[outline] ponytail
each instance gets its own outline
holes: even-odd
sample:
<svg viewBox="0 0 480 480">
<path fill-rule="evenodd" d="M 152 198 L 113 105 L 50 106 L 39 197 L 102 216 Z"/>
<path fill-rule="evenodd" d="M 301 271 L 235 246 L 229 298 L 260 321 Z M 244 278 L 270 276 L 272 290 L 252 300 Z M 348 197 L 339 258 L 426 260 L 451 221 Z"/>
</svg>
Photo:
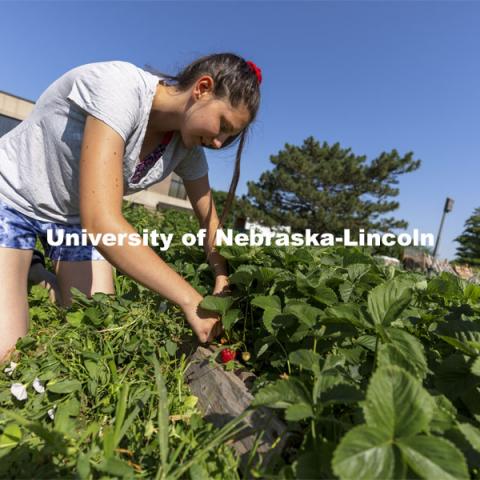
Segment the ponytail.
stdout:
<svg viewBox="0 0 480 480">
<path fill-rule="evenodd" d="M 241 158 L 246 137 L 246 132 L 244 131 L 240 133 L 240 138 L 235 161 L 234 171 L 229 189 L 219 224 L 218 229 L 220 229 L 223 227 L 229 213 L 230 213 L 230 209 L 233 202 L 240 175 L 240 168 Z"/>
</svg>

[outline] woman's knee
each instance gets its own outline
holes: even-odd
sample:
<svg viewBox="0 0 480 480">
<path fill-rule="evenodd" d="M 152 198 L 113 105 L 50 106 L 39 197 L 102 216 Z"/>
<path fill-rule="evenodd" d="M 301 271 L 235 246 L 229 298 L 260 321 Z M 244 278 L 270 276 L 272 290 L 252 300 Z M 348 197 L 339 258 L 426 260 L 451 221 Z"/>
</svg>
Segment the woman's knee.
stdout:
<svg viewBox="0 0 480 480">
<path fill-rule="evenodd" d="M 63 305 L 68 307 L 71 303 L 71 288 L 74 287 L 89 297 L 96 293 L 100 292 L 108 294 L 114 294 L 113 271 L 112 266 L 105 260 L 93 260 L 91 261 L 58 261 L 55 265 L 57 280 Z"/>
<path fill-rule="evenodd" d="M 25 250 L 0 247 L 0 261 L 2 265 L 0 272 L 0 362 L 6 360 L 11 354 L 18 339 L 26 335 L 29 325 L 27 294 L 27 280 L 32 254 L 31 250 Z"/>
</svg>

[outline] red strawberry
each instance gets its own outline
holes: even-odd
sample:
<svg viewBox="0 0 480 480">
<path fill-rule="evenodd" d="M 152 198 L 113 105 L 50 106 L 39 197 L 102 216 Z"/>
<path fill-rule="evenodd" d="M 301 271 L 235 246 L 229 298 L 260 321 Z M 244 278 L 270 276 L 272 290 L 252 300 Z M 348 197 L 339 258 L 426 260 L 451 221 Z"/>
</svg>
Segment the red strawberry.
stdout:
<svg viewBox="0 0 480 480">
<path fill-rule="evenodd" d="M 227 363 L 230 361 L 234 360 L 236 356 L 236 354 L 235 350 L 228 348 L 224 348 L 220 353 L 222 363 Z"/>
</svg>

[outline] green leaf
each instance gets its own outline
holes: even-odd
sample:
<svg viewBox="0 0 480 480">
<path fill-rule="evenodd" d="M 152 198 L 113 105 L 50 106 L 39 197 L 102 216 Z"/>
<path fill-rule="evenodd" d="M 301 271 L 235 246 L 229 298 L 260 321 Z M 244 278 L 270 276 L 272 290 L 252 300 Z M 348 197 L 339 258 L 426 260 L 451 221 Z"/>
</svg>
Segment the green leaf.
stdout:
<svg viewBox="0 0 480 480">
<path fill-rule="evenodd" d="M 480 301 L 480 285 L 476 285 L 472 283 L 470 283 L 465 287 L 464 292 L 464 299 L 472 304 L 478 304 Z"/>
<path fill-rule="evenodd" d="M 312 327 L 316 324 L 318 316 L 322 314 L 322 310 L 311 306 L 303 302 L 296 302 L 289 302 L 285 307 L 283 313 L 286 314 L 290 314 L 294 315 L 297 319 L 308 327 Z"/>
<path fill-rule="evenodd" d="M 296 343 L 302 340 L 308 335 L 312 333 L 311 328 L 307 325 L 301 323 L 298 327 L 295 332 L 293 332 L 289 338 L 289 342 Z M 274 320 L 278 320 L 278 317 L 277 319 Z"/>
<path fill-rule="evenodd" d="M 356 339 L 356 343 L 369 350 L 373 352 L 375 351 L 377 337 L 372 335 L 361 335 Z"/>
<path fill-rule="evenodd" d="M 76 465 L 78 474 L 80 478 L 80 480 L 87 480 L 89 477 L 91 471 L 90 464 L 90 459 L 89 455 L 84 454 L 80 453 L 77 459 L 77 463 Z"/>
<path fill-rule="evenodd" d="M 479 429 L 468 423 L 458 423 L 458 428 L 476 451 L 480 452 L 480 429 Z"/>
<path fill-rule="evenodd" d="M 298 421 L 313 417 L 314 416 L 311 405 L 304 403 L 299 403 L 288 406 L 285 412 L 285 416 L 286 420 L 291 421 Z"/>
<path fill-rule="evenodd" d="M 134 470 L 124 461 L 118 458 L 114 457 L 109 457 L 109 458 L 102 460 L 99 465 L 95 465 L 96 470 L 106 473 L 121 477 L 133 477 Z"/>
<path fill-rule="evenodd" d="M 458 397 L 476 385 L 480 384 L 480 378 L 471 373 L 472 363 L 472 358 L 456 353 L 445 358 L 435 372 L 434 378 L 436 387 L 442 392 L 452 398 Z"/>
<path fill-rule="evenodd" d="M 261 339 L 258 339 L 255 345 L 257 352 L 256 354 L 257 358 L 264 354 L 270 346 L 271 345 L 276 342 L 275 341 L 275 337 L 273 336 L 268 336 Z"/>
<path fill-rule="evenodd" d="M 275 334 L 277 330 L 274 326 L 273 323 L 274 319 L 279 315 L 279 311 L 268 308 L 264 310 L 263 317 L 262 316 L 263 323 L 266 329 L 270 334 L 275 335 Z"/>
<path fill-rule="evenodd" d="M 64 380 L 59 382 L 51 381 L 47 384 L 47 390 L 54 393 L 64 394 L 73 392 L 81 389 L 81 383 L 77 380 Z"/>
<path fill-rule="evenodd" d="M 427 373 L 428 368 L 423 345 L 417 338 L 405 331 L 400 329 L 391 327 L 385 330 L 390 341 L 381 345 L 378 351 L 378 366 L 396 365 L 408 371 L 419 379 L 424 379 Z"/>
<path fill-rule="evenodd" d="M 36 345 L 36 339 L 30 336 L 24 336 L 19 339 L 16 344 L 16 349 L 19 350 L 26 351 L 29 349 L 33 349 Z"/>
<path fill-rule="evenodd" d="M 250 285 L 253 280 L 253 276 L 251 271 L 247 271 L 237 270 L 236 272 L 229 276 L 229 284 L 234 285 L 243 285 L 247 287 L 250 286 Z"/>
<path fill-rule="evenodd" d="M 104 427 L 102 436 L 103 444 L 103 454 L 105 458 L 109 458 L 113 456 L 115 446 L 114 429 L 113 425 L 108 425 Z"/>
<path fill-rule="evenodd" d="M 189 470 L 190 478 L 190 480 L 208 480 L 211 478 L 208 471 L 202 463 L 198 462 L 194 463 L 193 463 Z"/>
<path fill-rule="evenodd" d="M 435 405 L 432 418 L 430 424 L 430 431 L 438 433 L 443 433 L 455 427 L 457 413 L 456 409 L 447 397 L 443 395 L 435 395 L 433 398 Z"/>
<path fill-rule="evenodd" d="M 88 318 L 93 324 L 93 325 L 98 326 L 102 324 L 102 318 L 103 316 L 101 311 L 94 307 L 90 307 L 86 309 L 85 309 L 83 313 L 84 313 L 84 317 Z"/>
<path fill-rule="evenodd" d="M 288 408 L 290 405 L 298 403 L 309 403 L 310 399 L 302 384 L 294 378 L 290 378 L 287 380 L 279 380 L 260 389 L 257 393 L 252 403 L 253 406 L 258 406 L 265 405 L 274 408 Z"/>
<path fill-rule="evenodd" d="M 316 288 L 312 296 L 315 300 L 328 306 L 337 303 L 338 299 L 336 295 L 334 290 L 328 287 L 321 286 Z"/>
<path fill-rule="evenodd" d="M 278 276 L 283 270 L 279 268 L 264 267 L 260 267 L 255 271 L 254 276 L 258 281 L 261 287 L 265 287 L 267 285 L 272 283 Z"/>
<path fill-rule="evenodd" d="M 265 310 L 276 311 L 274 312 L 280 313 L 282 310 L 280 297 L 276 296 L 266 296 L 256 295 L 251 301 L 251 305 L 259 307 Z"/>
<path fill-rule="evenodd" d="M 122 438 L 121 433 L 122 428 L 125 418 L 127 408 L 128 400 L 129 389 L 130 385 L 125 382 L 117 393 L 117 402 L 115 416 L 114 441 L 116 447 L 118 446 Z"/>
<path fill-rule="evenodd" d="M 155 370 L 155 377 L 158 396 L 158 442 L 159 446 L 161 463 L 160 468 L 166 473 L 168 466 L 169 438 L 168 428 L 169 426 L 168 395 L 164 379 L 161 371 L 159 362 L 155 354 L 152 358 Z"/>
<path fill-rule="evenodd" d="M 356 327 L 362 329 L 371 329 L 373 325 L 365 318 L 362 312 L 360 305 L 351 303 L 353 304 L 341 304 L 331 307 L 327 308 L 325 311 L 326 317 L 333 318 L 337 320 L 345 320 L 347 321 Z"/>
<path fill-rule="evenodd" d="M 480 353 L 480 327 L 479 322 L 475 321 L 467 320 L 458 316 L 452 316 L 447 322 L 439 325 L 437 332 L 441 338 L 460 350 L 469 355 L 475 356 Z M 456 340 L 455 342 L 452 337 Z"/>
<path fill-rule="evenodd" d="M 226 259 L 238 264 L 251 261 L 260 250 L 260 247 L 246 247 L 235 245 L 230 246 L 220 246 L 219 249 L 220 254 Z"/>
<path fill-rule="evenodd" d="M 233 297 L 222 297 L 210 295 L 209 296 L 205 296 L 199 306 L 205 309 L 225 315 L 233 303 Z"/>
<path fill-rule="evenodd" d="M 343 383 L 338 383 L 323 391 L 320 398 L 322 404 L 339 403 L 344 404 L 361 402 L 364 398 L 364 395 L 361 390 L 352 385 L 347 384 Z"/>
<path fill-rule="evenodd" d="M 461 392 L 460 397 L 461 402 L 463 403 L 473 418 L 478 422 L 480 422 L 480 387 L 478 386 L 476 387 L 472 387 L 465 390 Z"/>
<path fill-rule="evenodd" d="M 338 287 L 341 298 L 344 303 L 348 302 L 355 288 L 355 285 L 351 282 L 347 280 L 342 283 Z"/>
<path fill-rule="evenodd" d="M 473 375 L 480 376 L 480 357 L 478 357 L 474 362 L 471 367 L 471 372 Z"/>
<path fill-rule="evenodd" d="M 167 339 L 165 343 L 165 347 L 167 352 L 169 355 L 169 356 L 174 357 L 176 353 L 178 348 L 177 344 L 169 339 Z"/>
<path fill-rule="evenodd" d="M 20 442 L 22 438 L 22 433 L 20 428 L 18 424 L 14 423 L 9 423 L 5 428 L 0 438 L 0 455 L 2 455 L 2 449 L 6 449 L 10 450 L 16 446 Z"/>
<path fill-rule="evenodd" d="M 322 441 L 308 447 L 306 452 L 302 453 L 293 464 L 294 474 L 296 479 L 330 479 L 334 478 L 333 472 L 331 470 L 331 460 L 333 455 L 333 451 L 336 445 L 332 442 Z"/>
<path fill-rule="evenodd" d="M 64 436 L 45 427 L 39 422 L 31 422 L 15 412 L 0 407 L 0 413 L 6 417 L 16 422 L 20 425 L 46 441 L 47 444 L 49 445 L 59 453 L 61 452 L 66 454 L 66 448 L 65 446 L 66 442 Z"/>
<path fill-rule="evenodd" d="M 445 299 L 462 298 L 463 296 L 463 288 L 460 279 L 454 275 L 447 272 L 442 272 L 439 276 L 435 277 L 428 282 L 427 293 L 430 294 L 437 294 Z"/>
<path fill-rule="evenodd" d="M 77 417 L 80 412 L 80 404 L 78 400 L 74 398 L 71 398 L 65 402 L 61 403 L 58 407 L 55 412 L 54 425 L 55 423 L 55 430 L 62 433 L 72 434 L 75 426 L 75 421 L 70 417 Z"/>
<path fill-rule="evenodd" d="M 82 323 L 84 316 L 84 315 L 83 311 L 76 311 L 74 312 L 68 312 L 66 316 L 66 319 L 68 323 L 74 327 L 79 327 Z"/>
<path fill-rule="evenodd" d="M 332 465 L 334 473 L 342 479 L 349 480 L 353 479 L 360 480 L 384 480 L 393 478 L 395 467 L 395 456 L 392 443 L 386 432 L 372 426 L 363 425 L 352 428 L 343 438 L 334 453 Z"/>
<path fill-rule="evenodd" d="M 478 354 L 478 351 L 467 344 L 453 337 L 448 336 L 444 335 L 438 335 L 438 337 L 458 350 L 463 353 L 469 355 L 474 355 Z"/>
<path fill-rule="evenodd" d="M 301 349 L 291 352 L 289 355 L 289 361 L 293 364 L 301 367 L 307 370 L 312 371 L 318 374 L 320 373 L 320 355 L 311 350 Z"/>
<path fill-rule="evenodd" d="M 411 299 L 411 280 L 400 276 L 386 282 L 374 288 L 368 295 L 368 310 L 376 325 L 388 326 L 392 322 L 397 319 L 410 303 Z"/>
<path fill-rule="evenodd" d="M 365 417 L 368 425 L 373 426 L 384 432 L 392 439 L 416 434 L 427 429 L 433 414 L 434 404 L 433 399 L 423 387 L 421 383 L 407 372 L 395 366 L 378 368 L 371 379 L 367 392 L 364 408 Z"/>
<path fill-rule="evenodd" d="M 354 248 L 345 247 L 343 255 L 343 266 L 347 267 L 354 264 L 360 264 L 373 265 L 375 262 L 373 258 L 369 255 L 367 255 Z"/>
<path fill-rule="evenodd" d="M 372 265 L 364 264 L 352 264 L 347 266 L 347 270 L 349 278 L 352 282 L 356 282 L 357 281 L 370 270 L 371 266 Z"/>
<path fill-rule="evenodd" d="M 238 321 L 240 313 L 240 309 L 230 309 L 222 318 L 222 323 L 225 329 L 227 330 L 231 330 L 234 324 Z"/>
<path fill-rule="evenodd" d="M 437 437 L 420 435 L 413 437 L 401 439 L 397 442 L 408 465 L 412 470 L 423 478 L 439 480 L 452 480 L 469 479 L 467 465 L 463 454 L 451 443 L 445 439 Z"/>
<path fill-rule="evenodd" d="M 299 291 L 305 294 L 310 294 L 313 289 L 319 286 L 320 279 L 317 275 L 313 278 L 311 271 L 308 276 L 303 274 L 298 269 L 295 273 L 296 286 Z"/>
</svg>

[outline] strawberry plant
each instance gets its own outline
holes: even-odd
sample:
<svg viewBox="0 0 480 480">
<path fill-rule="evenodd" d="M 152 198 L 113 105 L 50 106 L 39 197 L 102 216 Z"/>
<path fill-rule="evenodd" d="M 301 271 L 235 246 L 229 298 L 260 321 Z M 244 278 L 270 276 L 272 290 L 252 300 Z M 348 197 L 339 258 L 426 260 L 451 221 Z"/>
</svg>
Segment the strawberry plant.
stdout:
<svg viewBox="0 0 480 480">
<path fill-rule="evenodd" d="M 480 478 L 480 287 L 445 273 L 432 278 L 379 264 L 366 249 L 336 248 L 219 247 L 230 265 L 231 296 L 208 296 L 214 281 L 201 247 L 185 247 L 180 243 L 181 234 L 199 228 L 191 216 L 177 212 L 154 214 L 129 204 L 124 213 L 135 226 L 176 234 L 171 249 L 158 253 L 205 296 L 202 306 L 220 314 L 226 332 L 216 360 L 225 357 L 227 370 L 241 366 L 228 349 L 243 353 L 238 355 L 256 375 L 253 408 L 269 406 L 286 422 L 290 439 L 279 461 L 267 468 L 260 463 L 249 465 L 251 478 L 337 478 L 341 479 Z M 187 362 L 181 348 L 182 338 L 191 333 L 179 309 L 119 273 L 115 278 L 116 297 L 97 294 L 90 300 L 77 292 L 68 312 L 49 304 L 47 292 L 34 286 L 30 294 L 31 330 L 17 345 L 17 355 L 0 370 L 0 477 L 42 478 L 239 478 L 239 461 L 226 441 L 238 429 L 238 418 L 219 431 L 203 420 L 183 377 Z"/>
<path fill-rule="evenodd" d="M 230 279 L 234 292 L 229 303 L 225 299 L 223 316 L 236 309 L 235 323 L 230 334 L 254 353 L 251 362 L 257 377 L 254 406 L 268 406 L 279 411 L 296 439 L 296 445 L 289 450 L 280 473 L 283 478 L 407 478 L 416 477 L 475 478 L 480 468 L 480 436 L 478 406 L 480 402 L 480 322 L 480 286 L 468 284 L 447 273 L 431 279 L 378 264 L 366 251 L 339 248 L 321 250 L 264 248 L 243 250 L 242 257 Z M 224 247 L 221 252 L 234 263 L 239 256 L 236 247 Z M 278 475 L 279 471 L 262 474 Z"/>
</svg>

